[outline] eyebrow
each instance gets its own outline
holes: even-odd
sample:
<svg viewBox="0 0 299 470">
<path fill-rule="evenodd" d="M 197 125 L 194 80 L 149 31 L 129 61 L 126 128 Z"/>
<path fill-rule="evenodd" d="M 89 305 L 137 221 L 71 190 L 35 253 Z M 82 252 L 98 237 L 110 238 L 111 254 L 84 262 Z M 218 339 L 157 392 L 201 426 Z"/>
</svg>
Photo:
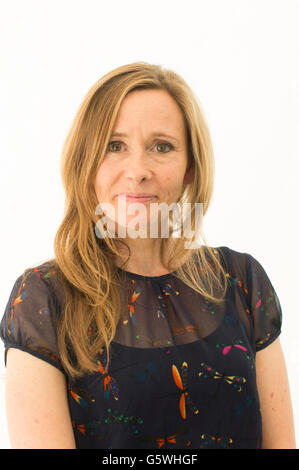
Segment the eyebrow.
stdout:
<svg viewBox="0 0 299 470">
<path fill-rule="evenodd" d="M 159 131 L 157 132 L 152 132 L 154 133 L 150 134 L 150 137 L 157 137 L 162 138 L 164 137 L 172 139 L 176 141 L 176 142 L 180 142 L 174 137 Z M 128 135 L 124 133 L 118 132 L 111 134 L 111 138 L 114 137 L 128 137 Z"/>
</svg>

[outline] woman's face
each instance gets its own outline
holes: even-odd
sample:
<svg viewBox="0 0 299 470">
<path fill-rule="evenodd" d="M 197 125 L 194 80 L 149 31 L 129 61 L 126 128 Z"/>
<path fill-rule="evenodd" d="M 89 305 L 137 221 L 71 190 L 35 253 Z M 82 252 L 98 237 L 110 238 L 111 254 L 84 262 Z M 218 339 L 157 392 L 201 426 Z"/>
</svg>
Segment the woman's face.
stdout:
<svg viewBox="0 0 299 470">
<path fill-rule="evenodd" d="M 121 104 L 112 134 L 103 160 L 96 174 L 94 185 L 99 204 L 108 203 L 112 205 L 115 211 L 116 233 L 118 226 L 127 226 L 131 219 L 135 218 L 137 213 L 128 214 L 128 206 L 136 202 L 142 203 L 145 212 L 139 212 L 139 227 L 150 222 L 150 205 L 154 203 L 170 205 L 178 200 L 182 193 L 183 183 L 187 183 L 188 175 L 185 176 L 188 163 L 187 133 L 182 112 L 173 98 L 163 90 L 148 90 L 135 90 L 129 93 Z M 122 198 L 119 193 L 143 193 L 153 195 L 153 199 L 143 200 Z M 122 209 L 122 215 L 125 211 L 125 220 L 120 218 L 119 203 L 123 204 Z"/>
</svg>

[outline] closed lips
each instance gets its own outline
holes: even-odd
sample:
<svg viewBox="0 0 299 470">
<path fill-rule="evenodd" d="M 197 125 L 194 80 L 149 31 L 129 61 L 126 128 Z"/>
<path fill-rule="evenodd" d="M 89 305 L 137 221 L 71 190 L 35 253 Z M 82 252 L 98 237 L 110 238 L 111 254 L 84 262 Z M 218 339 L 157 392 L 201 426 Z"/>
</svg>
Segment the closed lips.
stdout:
<svg viewBox="0 0 299 470">
<path fill-rule="evenodd" d="M 137 197 L 144 198 L 151 198 L 156 196 L 154 194 L 138 193 L 122 193 L 118 195 L 124 195 L 128 197 L 132 197 L 139 198 Z"/>
</svg>

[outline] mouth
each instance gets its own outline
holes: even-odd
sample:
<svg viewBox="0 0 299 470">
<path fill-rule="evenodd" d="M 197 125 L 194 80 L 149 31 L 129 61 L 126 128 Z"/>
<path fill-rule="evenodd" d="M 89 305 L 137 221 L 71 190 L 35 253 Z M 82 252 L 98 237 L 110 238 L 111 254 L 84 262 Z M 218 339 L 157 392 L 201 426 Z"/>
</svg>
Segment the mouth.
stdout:
<svg viewBox="0 0 299 470">
<path fill-rule="evenodd" d="M 125 200 L 132 202 L 146 202 L 151 201 L 157 198 L 157 196 L 152 194 L 148 194 L 140 193 L 142 194 L 126 193 L 120 193 L 122 194 L 118 194 L 118 197 Z"/>
</svg>

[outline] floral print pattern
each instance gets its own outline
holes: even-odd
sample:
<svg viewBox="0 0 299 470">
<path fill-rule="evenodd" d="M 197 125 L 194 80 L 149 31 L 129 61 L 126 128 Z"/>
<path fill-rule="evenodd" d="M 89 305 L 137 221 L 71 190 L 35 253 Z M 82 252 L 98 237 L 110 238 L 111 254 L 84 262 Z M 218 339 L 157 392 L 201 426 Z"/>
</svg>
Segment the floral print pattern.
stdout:
<svg viewBox="0 0 299 470">
<path fill-rule="evenodd" d="M 262 424 L 255 369 L 256 352 L 266 347 L 277 338 L 281 331 L 282 313 L 278 297 L 265 270 L 252 255 L 235 251 L 227 247 L 214 248 L 220 251 L 226 262 L 229 285 L 224 304 L 215 305 L 187 286 L 171 273 L 160 276 L 143 276 L 119 269 L 121 287 L 125 293 L 121 319 L 111 347 L 110 370 L 105 374 L 106 356 L 105 350 L 99 352 L 97 359 L 98 371 L 74 381 L 66 374 L 60 361 L 53 318 L 59 297 L 53 299 L 55 271 L 45 263 L 32 269 L 24 281 L 21 275 L 15 281 L 1 322 L 0 333 L 6 352 L 9 347 L 15 347 L 28 352 L 58 368 L 66 376 L 69 407 L 77 448 L 118 449 L 155 449 L 262 448 Z"/>
</svg>

